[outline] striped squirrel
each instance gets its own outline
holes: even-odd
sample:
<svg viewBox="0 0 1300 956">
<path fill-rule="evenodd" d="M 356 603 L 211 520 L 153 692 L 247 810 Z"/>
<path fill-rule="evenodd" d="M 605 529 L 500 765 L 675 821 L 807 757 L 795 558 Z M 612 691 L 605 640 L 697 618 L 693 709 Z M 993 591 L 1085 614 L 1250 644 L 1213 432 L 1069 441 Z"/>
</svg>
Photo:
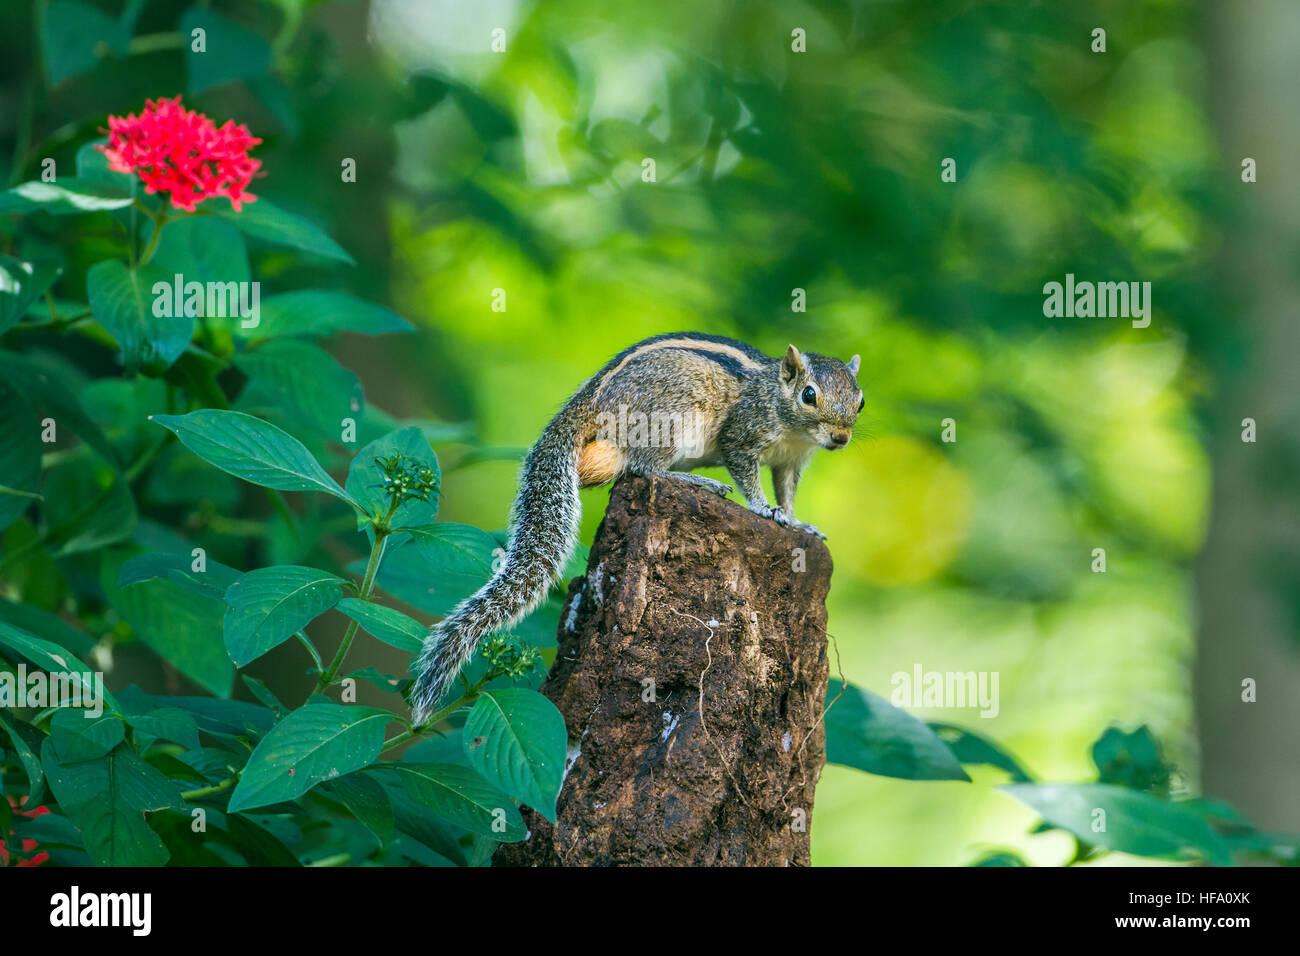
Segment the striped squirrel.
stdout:
<svg viewBox="0 0 1300 956">
<path fill-rule="evenodd" d="M 740 341 L 701 333 L 671 333 L 650 338 L 624 349 L 579 388 L 550 422 L 524 459 L 504 562 L 486 585 L 461 603 L 428 634 L 414 668 L 417 678 L 411 696 L 415 724 L 424 724 L 483 636 L 526 615 L 544 598 L 554 577 L 563 570 L 575 545 L 580 512 L 579 489 L 609 482 L 625 473 L 671 476 L 726 496 L 732 487 L 688 469 L 724 465 L 754 513 L 822 537 L 818 528 L 795 519 L 793 503 L 799 478 L 816 448 L 838 449 L 846 446 L 865 401 L 857 382 L 859 355 L 846 362 L 789 347 L 781 359 L 772 358 Z M 778 505 L 770 507 L 760 481 L 760 465 L 770 466 Z"/>
</svg>

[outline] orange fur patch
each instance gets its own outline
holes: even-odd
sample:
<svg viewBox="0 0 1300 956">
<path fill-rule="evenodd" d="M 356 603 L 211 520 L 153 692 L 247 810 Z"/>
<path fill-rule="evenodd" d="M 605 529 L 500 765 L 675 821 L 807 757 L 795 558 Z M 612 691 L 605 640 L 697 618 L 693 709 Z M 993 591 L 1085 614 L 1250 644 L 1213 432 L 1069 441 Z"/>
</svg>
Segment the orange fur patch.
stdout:
<svg viewBox="0 0 1300 956">
<path fill-rule="evenodd" d="M 586 487 L 602 484 L 613 480 L 622 471 L 622 456 L 618 447 L 610 442 L 598 440 L 589 443 L 583 448 L 580 454 L 577 468 L 580 485 Z"/>
</svg>

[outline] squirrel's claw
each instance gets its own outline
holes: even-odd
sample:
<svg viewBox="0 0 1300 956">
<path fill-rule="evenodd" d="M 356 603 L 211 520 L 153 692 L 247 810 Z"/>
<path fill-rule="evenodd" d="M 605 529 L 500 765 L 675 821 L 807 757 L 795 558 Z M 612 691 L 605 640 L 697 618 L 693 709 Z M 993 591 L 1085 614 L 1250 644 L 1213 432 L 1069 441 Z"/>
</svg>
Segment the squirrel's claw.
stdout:
<svg viewBox="0 0 1300 956">
<path fill-rule="evenodd" d="M 798 529 L 811 534 L 822 540 L 826 540 L 826 535 L 816 526 L 806 522 L 796 521 L 793 526 Z"/>
<path fill-rule="evenodd" d="M 750 510 L 761 518 L 771 518 L 775 522 L 785 528 L 793 527 L 794 521 L 785 511 L 780 505 L 773 507 L 769 505 L 760 505 Z"/>
</svg>

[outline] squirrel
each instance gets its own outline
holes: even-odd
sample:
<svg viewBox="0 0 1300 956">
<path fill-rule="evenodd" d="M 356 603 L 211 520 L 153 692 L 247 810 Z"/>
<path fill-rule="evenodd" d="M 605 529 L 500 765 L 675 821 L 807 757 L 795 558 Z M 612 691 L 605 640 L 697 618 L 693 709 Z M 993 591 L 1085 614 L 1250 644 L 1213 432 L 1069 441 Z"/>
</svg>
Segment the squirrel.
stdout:
<svg viewBox="0 0 1300 956">
<path fill-rule="evenodd" d="M 859 355 L 846 362 L 789 346 L 782 358 L 773 358 L 743 342 L 719 336 L 685 332 L 650 337 L 621 351 L 574 393 L 545 428 L 524 459 L 504 562 L 484 586 L 454 608 L 427 636 L 413 670 L 417 677 L 410 697 L 416 726 L 424 724 L 483 636 L 523 617 L 540 603 L 575 548 L 580 514 L 579 488 L 601 485 L 627 473 L 677 478 L 725 496 L 732 486 L 689 471 L 695 467 L 725 466 L 753 513 L 824 538 L 818 528 L 794 518 L 794 495 L 801 475 L 816 448 L 838 449 L 847 445 L 866 400 L 857 382 Z M 760 481 L 760 465 L 770 466 L 777 505 L 769 505 Z"/>
</svg>

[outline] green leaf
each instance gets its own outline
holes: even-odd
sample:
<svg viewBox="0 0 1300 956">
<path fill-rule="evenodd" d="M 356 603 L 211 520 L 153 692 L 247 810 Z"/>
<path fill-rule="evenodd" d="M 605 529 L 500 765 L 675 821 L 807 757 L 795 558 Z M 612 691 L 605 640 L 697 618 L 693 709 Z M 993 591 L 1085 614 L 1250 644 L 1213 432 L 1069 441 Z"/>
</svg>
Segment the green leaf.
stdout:
<svg viewBox="0 0 1300 956">
<path fill-rule="evenodd" d="M 158 707 L 171 706 L 184 711 L 193 718 L 201 732 L 223 738 L 246 738 L 252 740 L 260 739 L 268 733 L 274 724 L 275 718 L 271 711 L 263 707 L 244 701 L 217 699 L 202 697 L 160 697 L 152 697 L 153 704 Z"/>
<path fill-rule="evenodd" d="M 372 708 L 314 701 L 290 713 L 265 736 L 254 751 L 231 798 L 228 809 L 232 813 L 295 799 L 322 781 L 330 780 L 366 766 L 377 758 L 383 745 L 386 724 L 397 718 L 388 712 Z"/>
<path fill-rule="evenodd" d="M 180 20 L 181 31 L 185 38 L 187 89 L 192 94 L 229 82 L 253 78 L 266 73 L 271 66 L 271 48 L 269 43 L 258 34 L 234 23 L 209 8 L 194 6 L 185 11 Z M 190 40 L 195 29 L 203 30 L 204 48 L 197 52 Z"/>
<path fill-rule="evenodd" d="M 254 202 L 244 204 L 241 212 L 235 212 L 226 200 L 213 200 L 213 211 L 218 217 L 232 223 L 247 235 L 277 244 L 289 246 L 327 258 L 355 264 L 351 256 L 314 223 L 283 210 L 262 196 Z"/>
<path fill-rule="evenodd" d="M 102 136 L 96 139 L 85 142 L 78 148 L 75 161 L 77 179 L 83 182 L 100 184 L 112 187 L 120 193 L 130 194 L 134 192 L 139 181 L 133 174 L 114 171 L 109 168 L 108 159 L 104 152 L 95 147 L 107 145 L 107 137 Z"/>
<path fill-rule="evenodd" d="M 236 665 L 241 667 L 282 643 L 315 618 L 338 603 L 342 596 L 343 579 L 315 569 L 297 566 L 274 566 L 249 572 L 230 585 L 225 594 L 227 609 L 224 623 L 225 645 Z"/>
<path fill-rule="evenodd" d="M 182 307 L 177 315 L 156 316 L 155 305 L 158 301 L 170 302 L 173 277 L 158 267 L 151 265 L 132 270 L 120 261 L 109 259 L 92 266 L 87 274 L 87 295 L 94 317 L 114 338 L 122 350 L 124 364 L 129 372 L 144 366 L 169 367 L 188 346 L 194 333 L 195 319 Z"/>
<path fill-rule="evenodd" d="M 1067 830 L 1086 843 L 1141 856 L 1185 858 L 1189 853 L 1216 865 L 1229 866 L 1234 863 L 1226 842 L 1194 809 L 1122 787 L 1104 784 L 1011 784 L 999 788 L 1038 812 L 1048 824 Z"/>
<path fill-rule="evenodd" d="M 21 628 L 0 619 L 0 647 L 5 647 L 46 671 L 62 676 L 66 675 L 70 689 L 83 691 L 90 700 L 95 700 L 101 692 L 105 707 L 115 712 L 119 711 L 116 699 L 105 689 L 96 687 L 93 670 L 60 645 L 41 639 Z"/>
<path fill-rule="evenodd" d="M 314 344 L 301 341 L 286 340 L 270 342 L 256 349 L 234 357 L 233 364 L 250 379 L 239 399 L 240 409 L 266 411 L 307 425 L 324 437 L 337 441 L 342 437 L 344 419 L 360 421 L 365 413 L 362 385 L 356 375 L 339 364 L 330 354 Z"/>
<path fill-rule="evenodd" d="M 121 717 L 111 714 L 103 714 L 93 718 L 89 710 L 62 708 L 55 712 L 50 722 L 50 735 L 59 759 L 64 764 L 72 764 L 103 757 L 125 739 L 125 725 Z"/>
<path fill-rule="evenodd" d="M 183 416 L 153 415 L 150 420 L 174 432 L 183 444 L 200 457 L 224 471 L 250 482 L 279 490 L 322 491 L 340 498 L 355 507 L 360 507 L 324 470 L 301 443 L 284 431 L 260 419 L 238 412 L 213 409 L 202 409 Z"/>
<path fill-rule="evenodd" d="M 69 766 L 61 760 L 52 740 L 47 738 L 42 747 L 42 764 L 51 789 L 62 810 L 80 832 L 87 852 L 96 866 L 162 866 L 170 856 L 162 842 L 145 821 L 145 811 L 184 807 L 179 787 L 125 747 L 118 747 L 98 759 Z"/>
<path fill-rule="evenodd" d="M 55 183 L 33 181 L 21 184 L 0 194 L 0 214 L 25 213 L 37 210 L 56 215 L 68 215 L 120 209 L 132 205 L 134 200 L 113 186 L 69 177 Z"/>
<path fill-rule="evenodd" d="M 414 655 L 421 650 L 424 638 L 428 633 L 429 628 L 399 611 L 360 599 L 348 597 L 338 602 L 336 609 L 358 623 L 362 629 L 384 643 Z"/>
<path fill-rule="evenodd" d="M 50 86 L 55 86 L 68 77 L 92 69 L 99 61 L 102 51 L 110 51 L 119 56 L 126 56 L 130 39 L 130 26 L 109 16 L 96 7 L 73 0 L 51 0 L 43 13 L 41 37 L 46 76 Z"/>
<path fill-rule="evenodd" d="M 205 570 L 194 570 L 195 558 L 184 554 L 154 552 L 130 558 L 121 565 L 118 572 L 117 585 L 120 588 L 155 579 L 170 580 L 195 593 L 224 603 L 226 589 L 241 577 L 241 572 L 205 557 L 202 566 Z"/>
<path fill-rule="evenodd" d="M 243 237 L 234 226 L 213 216 L 196 216 L 169 222 L 164 229 L 153 259 L 153 264 L 172 276 L 181 275 L 184 282 L 210 283 L 244 283 L 252 281 Z M 233 332 L 238 330 L 240 322 L 237 316 L 207 316 L 208 325 L 224 327 Z"/>
<path fill-rule="evenodd" d="M 454 764 L 403 764 L 394 765 L 408 795 L 416 802 L 430 809 L 437 815 L 473 833 L 502 842 L 515 842 L 526 838 L 526 830 L 518 810 L 508 796 L 490 785 L 476 771 Z"/>
<path fill-rule="evenodd" d="M 0 335 L 14 326 L 37 300 L 61 274 L 62 268 L 54 264 L 34 264 L 0 254 Z"/>
<path fill-rule="evenodd" d="M 390 433 L 364 446 L 351 461 L 346 482 L 346 490 L 370 514 L 382 519 L 388 508 L 388 498 L 384 484 L 384 475 L 376 459 L 401 455 L 409 464 L 429 467 L 440 482 L 439 461 L 419 427 L 409 426 Z M 439 502 L 439 492 L 435 490 L 428 501 L 413 499 L 401 504 L 390 521 L 390 528 L 408 528 L 432 524 L 437 515 Z"/>
<path fill-rule="evenodd" d="M 1147 726 L 1143 725 L 1131 733 L 1126 733 L 1116 727 L 1109 727 L 1094 743 L 1091 749 L 1092 760 L 1098 769 L 1098 781 L 1162 795 L 1168 792 L 1170 780 L 1170 769 L 1164 758 L 1160 745 Z"/>
<path fill-rule="evenodd" d="M 380 587 L 426 613 L 444 615 L 485 583 L 493 575 L 492 564 L 498 544 L 492 536 L 474 526 L 445 522 L 409 530 L 413 540 L 390 553 L 381 568 L 377 579 Z"/>
<path fill-rule="evenodd" d="M 362 773 L 354 773 L 321 785 L 320 791 L 345 806 L 358 821 L 375 836 L 381 848 L 385 848 L 391 843 L 395 829 L 395 817 L 392 803 L 384 787 L 372 777 Z"/>
<path fill-rule="evenodd" d="M 988 739 L 959 726 L 928 720 L 928 725 L 949 748 L 961 764 L 982 764 L 1005 770 L 1015 782 L 1029 782 L 1033 779 L 1011 755 Z"/>
<path fill-rule="evenodd" d="M 827 701 L 830 708 L 825 717 L 828 761 L 881 775 L 907 779 L 947 780 L 970 781 L 954 754 L 924 722 L 869 691 L 831 679 L 828 686 Z"/>
<path fill-rule="evenodd" d="M 556 802 L 564 774 L 567 738 L 563 717 L 549 700 L 533 690 L 514 688 L 482 691 L 470 713 L 462 732 L 465 751 L 471 763 L 489 782 L 540 812 L 554 823 Z"/>
<path fill-rule="evenodd" d="M 200 747 L 197 724 L 191 716 L 178 708 L 164 707 L 150 710 L 146 713 L 126 713 L 125 720 L 135 732 L 137 746 L 143 751 L 147 745 L 139 740 L 142 736 L 170 741 L 181 745 L 189 750 L 198 751 Z"/>
<path fill-rule="evenodd" d="M 40 438 L 40 427 L 33 411 L 15 387 L 0 380 L 0 479 L 9 491 L 0 491 L 0 531 L 7 527 L 28 509 L 33 499 L 25 495 L 39 493 L 41 482 L 41 460 L 43 448 Z"/>
<path fill-rule="evenodd" d="M 270 297 L 261 303 L 260 321 L 257 326 L 239 329 L 237 333 L 251 340 L 296 336 L 326 336 L 342 331 L 372 335 L 413 331 L 414 326 L 387 309 L 338 292 L 304 290 Z"/>
</svg>

